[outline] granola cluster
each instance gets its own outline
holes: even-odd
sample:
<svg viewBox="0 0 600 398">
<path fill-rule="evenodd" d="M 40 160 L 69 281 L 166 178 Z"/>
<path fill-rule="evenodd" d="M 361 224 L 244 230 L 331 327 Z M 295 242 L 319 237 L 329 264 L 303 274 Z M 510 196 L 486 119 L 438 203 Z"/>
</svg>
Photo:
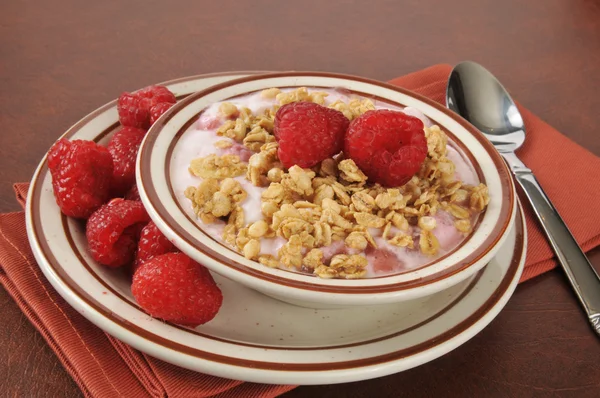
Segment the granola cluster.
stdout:
<svg viewBox="0 0 600 398">
<path fill-rule="evenodd" d="M 339 154 L 310 169 L 304 169 L 297 166 L 284 170 L 277 156 L 277 143 L 273 133 L 274 118 L 279 106 L 296 101 L 309 101 L 325 105 L 326 92 L 310 92 L 305 88 L 285 92 L 273 87 L 260 93 L 264 99 L 273 99 L 276 104 L 259 115 L 253 115 L 249 109 L 226 102 L 220 105 L 219 112 L 226 121 L 217 130 L 218 135 L 228 138 L 215 144 L 218 149 L 226 149 L 237 143 L 254 153 L 245 164 L 236 154 L 212 155 L 192 161 L 188 171 L 204 179 L 198 187 L 188 187 L 185 194 L 192 204 L 195 214 L 205 223 L 226 221 L 222 239 L 247 257 L 269 267 L 283 266 L 310 273 L 322 278 L 363 278 L 368 264 L 364 251 L 378 248 L 378 241 L 409 250 L 417 250 L 428 256 L 436 256 L 441 246 L 434 234 L 437 224 L 436 214 L 442 210 L 451 215 L 456 229 L 464 234 L 470 233 L 476 215 L 485 209 L 489 202 L 488 189 L 483 183 L 473 187 L 455 179 L 455 165 L 447 156 L 447 135 L 437 126 L 425 127 L 428 155 L 419 172 L 405 186 L 387 189 L 377 184 L 370 184 L 366 176 L 353 161 Z M 263 190 L 261 198 L 262 220 L 250 224 L 245 222 L 244 212 L 240 205 L 248 195 L 235 177 L 241 176 Z M 369 99 L 353 99 L 346 103 L 339 100 L 327 105 L 340 111 L 350 120 L 376 107 Z M 277 237 L 285 241 L 275 256 L 261 252 L 261 243 L 266 239 Z M 327 258 L 323 249 L 337 242 L 346 247 L 345 253 Z"/>
</svg>

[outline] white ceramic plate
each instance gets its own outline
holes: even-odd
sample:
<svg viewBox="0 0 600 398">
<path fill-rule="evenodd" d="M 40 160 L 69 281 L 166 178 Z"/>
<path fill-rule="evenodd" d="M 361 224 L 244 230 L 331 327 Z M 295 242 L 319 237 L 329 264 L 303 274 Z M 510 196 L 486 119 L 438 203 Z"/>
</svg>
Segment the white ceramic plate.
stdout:
<svg viewBox="0 0 600 398">
<path fill-rule="evenodd" d="M 93 262 L 87 252 L 83 224 L 62 216 L 52 196 L 50 176 L 44 158 L 33 177 L 26 210 L 27 232 L 33 252 L 44 274 L 66 301 L 103 330 L 138 349 L 163 360 L 187 368 L 222 377 L 263 383 L 316 384 L 349 382 L 377 377 L 401 371 L 432 360 L 461 345 L 485 327 L 501 310 L 515 289 L 522 271 L 526 246 L 526 235 L 522 214 L 517 219 L 501 249 L 485 268 L 474 276 L 450 289 L 429 297 L 401 304 L 333 310 L 314 310 L 294 306 L 275 300 L 216 275 L 225 299 L 221 311 L 213 321 L 193 330 L 153 319 L 142 312 L 131 296 L 128 277 L 124 272 L 107 269 Z M 113 102 L 87 116 L 65 134 L 71 139 L 94 139 L 103 143 L 118 125 L 116 108 Z M 168 86 L 180 97 L 234 77 L 235 75 L 201 76 L 176 81 Z"/>
</svg>

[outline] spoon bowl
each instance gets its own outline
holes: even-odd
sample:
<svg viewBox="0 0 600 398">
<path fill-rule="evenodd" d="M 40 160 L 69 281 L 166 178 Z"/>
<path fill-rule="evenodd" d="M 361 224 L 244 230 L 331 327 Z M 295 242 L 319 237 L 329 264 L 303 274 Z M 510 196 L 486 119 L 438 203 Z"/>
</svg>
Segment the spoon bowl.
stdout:
<svg viewBox="0 0 600 398">
<path fill-rule="evenodd" d="M 500 82 L 486 69 L 477 63 L 466 61 L 457 65 L 451 73 L 447 87 L 446 96 L 448 108 L 460 115 L 476 127 L 492 142 L 499 152 L 512 152 L 519 148 L 525 141 L 525 129 L 523 119 L 515 103 Z"/>
</svg>

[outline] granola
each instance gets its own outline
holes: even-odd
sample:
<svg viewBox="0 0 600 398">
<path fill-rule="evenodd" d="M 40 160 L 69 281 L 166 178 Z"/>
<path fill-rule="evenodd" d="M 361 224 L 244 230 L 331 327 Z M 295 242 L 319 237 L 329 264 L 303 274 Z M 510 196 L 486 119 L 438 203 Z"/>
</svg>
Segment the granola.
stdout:
<svg viewBox="0 0 600 398">
<path fill-rule="evenodd" d="M 221 181 L 214 178 L 207 178 L 200 183 L 197 187 L 190 187 L 185 191 L 185 195 L 192 203 L 193 212 L 206 223 L 212 223 L 218 218 L 228 216 L 237 210 L 238 205 L 246 198 L 247 194 L 238 181 L 228 178 Z"/>
<path fill-rule="evenodd" d="M 222 223 L 222 239 L 248 259 L 272 268 L 280 267 L 313 274 L 317 277 L 355 279 L 367 276 L 369 266 L 368 253 L 382 248 L 416 253 L 426 258 L 440 255 L 444 250 L 436 234 L 441 228 L 454 228 L 458 237 L 472 232 L 478 215 L 488 207 L 490 199 L 487 185 L 478 183 L 471 185 L 456 179 L 456 166 L 449 156 L 449 140 L 444 131 L 435 125 L 424 128 L 427 145 L 427 156 L 418 173 L 407 183 L 401 187 L 387 188 L 371 182 L 354 161 L 339 154 L 309 169 L 294 166 L 286 170 L 279 161 L 277 140 L 273 133 L 275 115 L 280 106 L 298 101 L 308 101 L 340 110 L 350 121 L 377 106 L 370 99 L 362 98 L 337 99 L 328 92 L 302 87 L 294 90 L 268 89 L 256 94 L 264 101 L 269 101 L 270 105 L 255 113 L 238 101 L 218 104 L 218 114 L 222 121 L 215 133 L 220 140 L 213 141 L 216 153 L 192 160 L 188 172 L 202 180 L 197 186 L 187 188 L 185 195 L 190 202 L 194 213 L 205 224 Z M 250 196 L 260 208 L 259 218 L 246 214 L 243 205 Z M 238 152 L 240 147 L 249 153 L 247 162 L 242 161 Z"/>
<path fill-rule="evenodd" d="M 189 172 L 198 177 L 205 178 L 211 178 L 220 179 L 239 176 L 244 174 L 248 170 L 248 165 L 240 161 L 239 156 L 230 154 L 219 156 L 212 154 L 206 157 L 193 159 L 189 167 Z"/>
</svg>

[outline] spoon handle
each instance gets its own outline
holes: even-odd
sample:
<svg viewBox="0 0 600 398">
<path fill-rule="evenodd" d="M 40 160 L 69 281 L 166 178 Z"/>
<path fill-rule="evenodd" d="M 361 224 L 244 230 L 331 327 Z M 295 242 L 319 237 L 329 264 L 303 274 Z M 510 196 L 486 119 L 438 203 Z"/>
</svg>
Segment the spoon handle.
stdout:
<svg viewBox="0 0 600 398">
<path fill-rule="evenodd" d="M 600 278 L 569 230 L 565 223 L 545 193 L 532 172 L 518 159 L 514 153 L 502 153 L 502 154 L 512 170 L 516 180 L 523 189 L 533 208 L 546 235 L 580 302 L 584 308 L 595 331 L 600 335 Z"/>
</svg>

